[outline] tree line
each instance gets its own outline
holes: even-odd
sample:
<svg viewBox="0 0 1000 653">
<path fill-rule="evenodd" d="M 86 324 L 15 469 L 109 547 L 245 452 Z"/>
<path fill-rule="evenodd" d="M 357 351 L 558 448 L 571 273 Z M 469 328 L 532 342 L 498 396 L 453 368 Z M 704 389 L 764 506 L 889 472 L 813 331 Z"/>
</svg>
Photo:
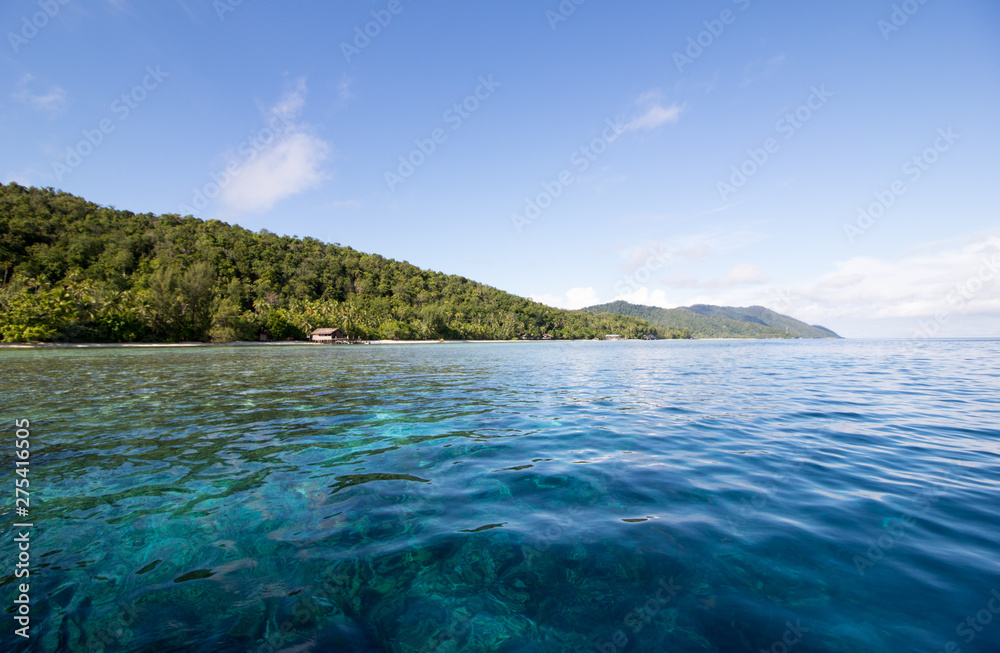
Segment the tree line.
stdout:
<svg viewBox="0 0 1000 653">
<path fill-rule="evenodd" d="M 513 339 L 523 334 L 548 334 L 561 339 L 592 338 L 614 332 L 630 338 L 662 334 L 645 320 L 605 313 L 597 315 L 552 308 L 461 277 L 425 270 L 409 264 L 311 238 L 295 238 L 187 216 L 139 214 L 98 205 L 54 189 L 27 188 L 14 183 L 0 186 L 0 337 L 6 341 L 137 342 L 273 340 L 305 339 L 315 327 L 340 327 L 354 337 L 366 339 Z"/>
</svg>

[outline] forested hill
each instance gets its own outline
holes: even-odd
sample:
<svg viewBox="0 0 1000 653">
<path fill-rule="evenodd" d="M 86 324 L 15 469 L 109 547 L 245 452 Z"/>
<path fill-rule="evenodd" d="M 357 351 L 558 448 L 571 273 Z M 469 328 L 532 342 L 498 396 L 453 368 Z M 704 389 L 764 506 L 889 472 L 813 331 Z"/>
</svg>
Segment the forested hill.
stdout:
<svg viewBox="0 0 1000 653">
<path fill-rule="evenodd" d="M 609 313 L 643 318 L 659 328 L 666 335 L 676 337 L 707 338 L 840 338 L 837 334 L 824 327 L 811 325 L 760 306 L 753 306 L 744 308 L 701 305 L 668 309 L 617 301 L 607 304 L 588 307 L 581 310 L 596 314 Z"/>
<path fill-rule="evenodd" d="M 463 278 L 424 270 L 409 264 L 310 238 L 290 238 L 263 231 L 256 233 L 215 220 L 203 221 L 189 216 L 140 214 L 99 206 L 65 192 L 0 184 L 0 263 L 4 274 L 0 290 L 0 334 L 4 341 L 53 340 L 88 342 L 256 340 L 262 335 L 277 340 L 304 338 L 315 327 L 339 327 L 356 337 L 368 339 L 509 339 L 526 333 L 564 338 L 590 338 L 612 333 L 635 337 L 658 331 L 642 319 L 555 309 Z"/>
</svg>

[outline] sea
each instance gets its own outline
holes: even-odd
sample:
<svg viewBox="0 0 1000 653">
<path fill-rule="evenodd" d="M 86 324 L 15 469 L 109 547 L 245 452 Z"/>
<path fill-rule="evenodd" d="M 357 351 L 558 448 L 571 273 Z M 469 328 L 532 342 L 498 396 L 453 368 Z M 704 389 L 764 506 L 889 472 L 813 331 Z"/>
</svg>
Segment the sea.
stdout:
<svg viewBox="0 0 1000 653">
<path fill-rule="evenodd" d="M 1 651 L 530 653 L 535 652 L 858 652 L 995 653 L 1000 650 L 1000 340 L 725 340 L 719 341 L 526 342 L 399 345 L 37 349 L 0 351 L 4 453 L 0 559 Z"/>
</svg>

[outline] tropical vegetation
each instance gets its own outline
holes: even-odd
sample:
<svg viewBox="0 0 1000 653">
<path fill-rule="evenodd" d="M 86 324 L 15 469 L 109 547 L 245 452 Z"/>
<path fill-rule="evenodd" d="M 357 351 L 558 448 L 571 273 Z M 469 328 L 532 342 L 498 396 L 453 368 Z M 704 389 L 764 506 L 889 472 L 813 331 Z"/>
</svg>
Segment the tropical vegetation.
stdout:
<svg viewBox="0 0 1000 653">
<path fill-rule="evenodd" d="M 353 337 L 367 339 L 506 339 L 547 334 L 560 339 L 601 337 L 611 332 L 634 338 L 660 332 L 641 318 L 555 309 L 461 277 L 425 270 L 409 264 L 311 238 L 295 238 L 187 216 L 140 214 L 99 205 L 54 189 L 27 188 L 13 183 L 0 186 L 0 336 L 4 341 L 137 342 L 273 340 L 305 339 L 315 327 L 340 327 Z"/>
</svg>

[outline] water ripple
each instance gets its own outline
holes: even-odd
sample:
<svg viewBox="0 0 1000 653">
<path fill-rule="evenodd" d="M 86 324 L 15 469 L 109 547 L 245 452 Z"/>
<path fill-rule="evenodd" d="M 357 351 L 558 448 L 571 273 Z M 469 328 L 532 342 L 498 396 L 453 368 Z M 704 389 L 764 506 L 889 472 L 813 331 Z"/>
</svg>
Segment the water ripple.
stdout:
<svg viewBox="0 0 1000 653">
<path fill-rule="evenodd" d="M 983 625 L 993 590 L 1000 589 L 1000 428 L 1000 341 L 939 341 L 508 343 L 496 345 L 0 351 L 7 413 L 33 421 L 33 595 L 37 650 L 89 650 L 96 636 L 108 650 L 249 651 L 741 651 L 774 650 L 790 626 L 803 625 L 796 652 L 942 650 L 954 639 L 964 651 L 1000 651 L 1000 621 Z M 981 629 L 971 642 L 957 636 L 955 627 L 979 614 Z"/>
</svg>

